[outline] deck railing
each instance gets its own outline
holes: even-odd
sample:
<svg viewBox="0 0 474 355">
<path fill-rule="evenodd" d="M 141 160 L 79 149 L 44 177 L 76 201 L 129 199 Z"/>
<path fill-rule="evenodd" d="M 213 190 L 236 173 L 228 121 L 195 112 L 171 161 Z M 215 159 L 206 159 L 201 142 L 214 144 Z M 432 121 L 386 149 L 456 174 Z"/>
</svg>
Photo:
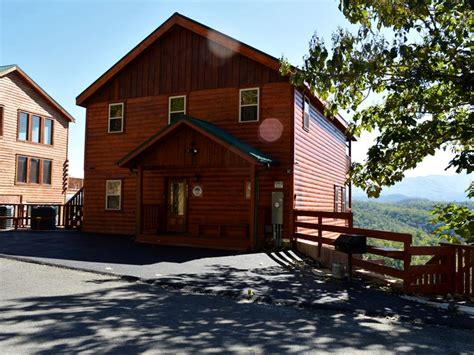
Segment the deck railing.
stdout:
<svg viewBox="0 0 474 355">
<path fill-rule="evenodd" d="M 56 215 L 54 222 L 54 226 L 61 228 L 81 228 L 83 219 L 83 206 L 84 192 L 81 188 L 69 201 L 64 204 L 51 204 L 47 203 L 43 204 L 34 203 L 12 204 L 2 204 L 1 206 L 12 207 L 13 211 L 11 216 L 0 216 L 0 220 L 5 221 L 11 220 L 14 229 L 23 228 L 31 228 L 32 212 L 33 207 L 51 207 L 55 209 Z"/>
<path fill-rule="evenodd" d="M 474 246 L 455 244 L 442 244 L 438 246 L 412 246 L 412 236 L 409 234 L 359 228 L 352 227 L 352 214 L 331 212 L 294 210 L 294 245 L 298 240 L 316 242 L 319 256 L 323 245 L 333 245 L 337 235 L 341 233 L 365 235 L 370 238 L 394 242 L 401 246 L 397 248 L 383 248 L 368 244 L 367 253 L 397 261 L 389 264 L 396 265 L 401 263 L 401 267 L 386 265 L 377 261 L 353 256 L 352 264 L 358 268 L 381 275 L 387 275 L 402 280 L 405 292 L 425 294 L 441 294 L 454 293 L 469 297 L 474 297 Z M 420 256 L 431 256 L 427 262 L 418 264 L 413 260 Z"/>
</svg>

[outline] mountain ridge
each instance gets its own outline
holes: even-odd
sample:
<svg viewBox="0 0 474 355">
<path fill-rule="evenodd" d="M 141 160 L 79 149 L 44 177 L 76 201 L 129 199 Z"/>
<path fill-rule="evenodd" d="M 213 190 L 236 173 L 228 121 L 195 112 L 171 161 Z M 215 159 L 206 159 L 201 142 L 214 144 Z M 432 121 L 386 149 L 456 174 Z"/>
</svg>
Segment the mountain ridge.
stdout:
<svg viewBox="0 0 474 355">
<path fill-rule="evenodd" d="M 415 177 L 409 177 L 391 187 L 384 187 L 380 197 L 376 199 L 374 198 L 368 198 L 366 194 L 359 188 L 354 188 L 352 195 L 354 200 L 365 201 L 382 202 L 387 203 L 413 199 L 420 199 L 443 202 L 455 202 L 468 201 L 466 190 L 472 180 L 472 176 L 465 174 L 457 174 L 455 175 L 431 175 Z"/>
</svg>

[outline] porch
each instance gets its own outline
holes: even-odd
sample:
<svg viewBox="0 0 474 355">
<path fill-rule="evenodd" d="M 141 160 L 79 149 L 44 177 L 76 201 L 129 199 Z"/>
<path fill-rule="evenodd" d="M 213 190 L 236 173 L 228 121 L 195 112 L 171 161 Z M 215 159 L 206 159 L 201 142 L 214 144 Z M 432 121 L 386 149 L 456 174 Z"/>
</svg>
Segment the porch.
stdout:
<svg viewBox="0 0 474 355">
<path fill-rule="evenodd" d="M 259 242 L 259 231 L 264 229 L 260 216 L 263 212 L 259 205 L 258 176 L 261 171 L 265 171 L 278 162 L 263 153 L 210 123 L 196 119 L 187 116 L 164 128 L 124 157 L 117 165 L 136 171 L 135 237 L 138 242 L 168 245 L 195 246 L 236 250 L 254 250 Z"/>
</svg>

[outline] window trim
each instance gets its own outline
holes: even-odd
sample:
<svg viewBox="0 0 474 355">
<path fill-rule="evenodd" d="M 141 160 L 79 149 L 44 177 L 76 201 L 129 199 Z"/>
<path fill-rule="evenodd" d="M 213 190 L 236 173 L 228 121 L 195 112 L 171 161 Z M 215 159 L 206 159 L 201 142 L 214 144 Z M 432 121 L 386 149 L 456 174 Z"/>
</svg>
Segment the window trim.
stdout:
<svg viewBox="0 0 474 355">
<path fill-rule="evenodd" d="M 310 130 L 311 110 L 311 104 L 309 98 L 306 96 L 304 96 L 303 99 L 303 119 L 302 126 L 305 131 L 309 131 Z M 308 118 L 306 122 L 306 114 L 305 110 L 307 106 L 308 108 Z M 306 123 L 307 121 L 307 125 Z"/>
<path fill-rule="evenodd" d="M 168 101 L 168 124 L 172 123 L 171 122 L 171 114 L 174 113 L 182 113 L 185 115 L 186 115 L 187 109 L 187 99 L 186 95 L 178 95 L 174 96 L 169 96 Z M 171 111 L 171 100 L 178 98 L 184 98 L 184 111 Z"/>
<path fill-rule="evenodd" d="M 260 87 L 254 87 L 250 88 L 245 88 L 239 89 L 239 123 L 252 123 L 259 122 L 260 118 Z M 252 106 L 257 106 L 257 118 L 256 120 L 248 121 L 242 121 L 241 116 L 241 112 L 242 107 L 250 107 Z M 252 90 L 256 90 L 257 92 L 257 103 L 255 104 L 246 104 L 242 105 L 242 92 L 245 91 L 250 91 Z"/>
<path fill-rule="evenodd" d="M 14 185 L 23 185 L 42 186 L 51 187 L 53 184 L 53 170 L 54 160 L 49 158 L 43 158 L 35 156 L 31 156 L 20 154 L 16 154 L 15 159 L 15 172 Z M 24 157 L 26 160 L 26 169 L 25 173 L 26 181 L 18 181 L 18 165 L 19 157 Z M 38 171 L 38 182 L 36 183 L 30 181 L 31 161 L 33 159 L 39 160 Z M 50 172 L 51 183 L 43 183 L 43 172 L 44 166 L 43 164 L 45 160 L 51 161 L 51 174 Z"/>
<path fill-rule="evenodd" d="M 115 103 L 109 103 L 108 108 L 108 115 L 107 128 L 107 132 L 110 134 L 123 133 L 124 131 L 124 125 L 125 107 L 125 103 L 123 102 L 117 102 Z M 111 106 L 115 106 L 116 105 L 121 105 L 122 107 L 122 116 L 120 117 L 111 117 Z M 110 128 L 110 121 L 113 119 L 120 119 L 121 121 L 121 130 L 119 131 L 111 131 Z"/>
<path fill-rule="evenodd" d="M 106 179 L 105 184 L 105 210 L 108 211 L 121 211 L 122 209 L 122 203 L 123 185 L 122 187 L 123 182 L 122 179 Z M 120 182 L 120 191 L 119 195 L 109 195 L 108 192 L 108 183 L 111 182 Z M 119 196 L 119 207 L 118 209 L 110 208 L 108 206 L 108 197 L 111 196 Z"/>
<path fill-rule="evenodd" d="M 16 138 L 17 142 L 21 142 L 26 143 L 46 146 L 50 146 L 50 147 L 54 146 L 54 133 L 55 119 L 51 117 L 36 113 L 21 109 L 17 109 L 17 123 Z M 19 138 L 20 121 L 20 117 L 21 113 L 27 114 L 27 138 L 24 140 Z M 35 142 L 32 140 L 33 130 L 33 116 L 36 116 L 40 118 L 39 127 L 39 142 Z M 44 143 L 44 130 L 45 124 L 44 124 L 46 120 L 50 120 L 52 122 L 51 131 L 51 144 Z"/>
</svg>

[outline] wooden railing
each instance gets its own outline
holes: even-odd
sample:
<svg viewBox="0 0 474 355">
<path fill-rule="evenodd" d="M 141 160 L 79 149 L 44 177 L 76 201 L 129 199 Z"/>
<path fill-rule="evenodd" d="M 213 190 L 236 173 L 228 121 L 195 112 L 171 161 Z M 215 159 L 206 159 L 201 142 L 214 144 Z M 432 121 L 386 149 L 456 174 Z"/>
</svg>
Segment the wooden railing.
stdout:
<svg viewBox="0 0 474 355">
<path fill-rule="evenodd" d="M 396 248 L 383 248 L 368 244 L 367 253 L 382 257 L 402 261 L 402 267 L 393 267 L 373 260 L 360 258 L 353 256 L 352 264 L 356 267 L 381 275 L 386 275 L 403 280 L 404 290 L 411 293 L 430 294 L 441 294 L 454 293 L 469 297 L 474 297 L 474 246 L 455 244 L 442 244 L 438 246 L 412 246 L 412 236 L 408 234 L 358 228 L 352 227 L 352 213 L 344 213 L 294 210 L 294 230 L 293 243 L 296 244 L 298 240 L 316 242 L 320 257 L 322 245 L 333 245 L 337 235 L 341 233 L 366 235 L 365 237 L 395 242 L 402 247 Z M 420 256 L 431 256 L 428 262 L 420 265 L 414 263 L 412 259 Z"/>
<path fill-rule="evenodd" d="M 73 228 L 82 229 L 83 219 L 84 193 L 84 188 L 81 188 L 65 203 L 64 208 L 64 224 L 65 228 L 69 229 Z"/>
<path fill-rule="evenodd" d="M 32 221 L 31 213 L 33 207 L 53 207 L 56 211 L 55 225 L 58 227 L 64 227 L 65 218 L 64 209 L 64 205 L 60 204 L 8 204 L 6 205 L 0 205 L 1 206 L 13 207 L 13 211 L 12 216 L 0 216 L 0 220 L 5 221 L 11 220 L 14 229 L 23 228 L 27 228 L 31 227 L 31 219 Z"/>
<path fill-rule="evenodd" d="M 142 214 L 141 219 L 141 230 L 144 232 L 155 232 L 159 229 L 162 223 L 164 211 L 162 205 L 158 204 L 143 204 L 141 211 Z"/>
<path fill-rule="evenodd" d="M 19 228 L 31 228 L 32 212 L 33 207 L 51 207 L 55 209 L 56 214 L 54 222 L 55 227 L 66 228 L 81 228 L 83 219 L 83 206 L 84 192 L 82 188 L 67 202 L 64 204 L 41 204 L 35 203 L 27 204 L 10 204 L 0 205 L 1 206 L 13 207 L 13 212 L 11 216 L 0 216 L 0 220 L 5 221 L 12 220 L 12 225 L 15 230 Z"/>
</svg>

